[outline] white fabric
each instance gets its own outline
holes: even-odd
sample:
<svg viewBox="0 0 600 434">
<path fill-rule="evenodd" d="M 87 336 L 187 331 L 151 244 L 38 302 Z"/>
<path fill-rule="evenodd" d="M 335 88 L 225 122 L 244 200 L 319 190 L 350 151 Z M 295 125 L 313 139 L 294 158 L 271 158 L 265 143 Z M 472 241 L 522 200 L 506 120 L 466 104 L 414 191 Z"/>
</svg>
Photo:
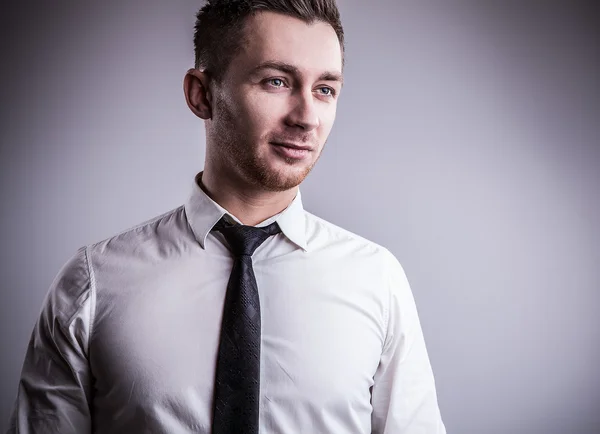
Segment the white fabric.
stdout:
<svg viewBox="0 0 600 434">
<path fill-rule="evenodd" d="M 210 229 L 226 212 L 195 184 L 190 200 L 181 207 L 109 239 L 80 249 L 60 272 L 51 287 L 29 344 L 9 433 L 210 433 L 211 403 L 222 307 L 233 260 L 222 236 Z M 260 433 L 328 433 L 445 434 L 445 429 L 440 416 L 433 377 L 412 293 L 400 264 L 388 250 L 304 211 L 299 193 L 287 209 L 258 226 L 277 221 L 283 232 L 266 240 L 254 254 L 253 261 L 261 302 L 262 329 Z"/>
</svg>

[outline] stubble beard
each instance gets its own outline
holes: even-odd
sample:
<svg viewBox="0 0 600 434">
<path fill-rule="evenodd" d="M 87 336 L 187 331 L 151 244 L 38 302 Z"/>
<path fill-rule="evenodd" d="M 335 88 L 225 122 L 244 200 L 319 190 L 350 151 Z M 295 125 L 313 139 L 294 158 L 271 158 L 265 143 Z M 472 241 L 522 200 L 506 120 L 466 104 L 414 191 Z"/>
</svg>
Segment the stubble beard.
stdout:
<svg viewBox="0 0 600 434">
<path fill-rule="evenodd" d="M 290 170 L 276 170 L 272 168 L 267 160 L 260 157 L 257 152 L 256 144 L 248 140 L 240 127 L 232 110 L 222 98 L 215 98 L 215 110 L 220 118 L 214 121 L 215 144 L 218 148 L 215 153 L 221 167 L 228 173 L 234 174 L 249 186 L 266 191 L 275 192 L 287 191 L 299 185 L 308 175 L 320 157 L 320 152 L 314 162 L 299 171 L 292 167 L 299 164 L 297 160 L 281 157 L 290 168 Z"/>
</svg>

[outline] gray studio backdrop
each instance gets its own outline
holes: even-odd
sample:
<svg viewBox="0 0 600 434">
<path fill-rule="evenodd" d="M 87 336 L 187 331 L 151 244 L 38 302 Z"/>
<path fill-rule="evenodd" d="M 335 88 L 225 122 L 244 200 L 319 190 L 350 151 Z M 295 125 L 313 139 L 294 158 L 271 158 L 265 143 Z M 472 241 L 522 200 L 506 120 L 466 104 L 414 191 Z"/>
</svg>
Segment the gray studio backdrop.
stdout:
<svg viewBox="0 0 600 434">
<path fill-rule="evenodd" d="M 458 1 L 339 0 L 347 37 L 346 83 L 339 102 L 338 119 L 320 162 L 302 187 L 307 210 L 388 247 L 403 263 L 415 294 L 437 382 L 441 409 L 450 434 L 600 434 L 600 271 L 600 126 L 599 10 L 593 1 Z M 0 11 L 1 80 L 0 261 L 0 428 L 7 424 L 28 339 L 48 287 L 60 267 L 79 248 L 184 203 L 204 156 L 202 124 L 187 110 L 182 93 L 182 76 L 193 63 L 192 26 L 199 1 L 180 0 L 175 2 L 141 1 L 65 2 L 3 2 Z"/>
</svg>

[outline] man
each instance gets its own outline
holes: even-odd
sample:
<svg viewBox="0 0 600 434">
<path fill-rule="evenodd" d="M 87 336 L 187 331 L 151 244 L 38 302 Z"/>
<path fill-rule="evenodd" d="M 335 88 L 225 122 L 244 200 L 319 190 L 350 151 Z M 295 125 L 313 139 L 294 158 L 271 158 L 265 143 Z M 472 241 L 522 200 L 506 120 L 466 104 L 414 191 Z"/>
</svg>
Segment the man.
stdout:
<svg viewBox="0 0 600 434">
<path fill-rule="evenodd" d="M 60 272 L 51 287 L 27 350 L 10 433 L 332 433 L 445 434 L 438 407 L 433 377 L 411 291 L 398 261 L 385 249 L 303 211 L 298 187 L 318 159 L 334 121 L 338 97 L 342 87 L 343 33 L 335 0 L 209 1 L 198 13 L 195 38 L 196 67 L 187 72 L 183 86 L 190 110 L 206 123 L 206 159 L 203 172 L 197 175 L 191 197 L 185 205 L 102 242 L 80 249 Z"/>
</svg>

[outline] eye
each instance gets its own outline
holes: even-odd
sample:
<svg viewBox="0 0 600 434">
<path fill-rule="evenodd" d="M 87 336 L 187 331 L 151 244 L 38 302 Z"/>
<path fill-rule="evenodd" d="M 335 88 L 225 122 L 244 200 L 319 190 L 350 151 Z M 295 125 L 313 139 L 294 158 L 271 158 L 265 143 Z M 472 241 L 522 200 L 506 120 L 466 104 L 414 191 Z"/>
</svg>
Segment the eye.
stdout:
<svg viewBox="0 0 600 434">
<path fill-rule="evenodd" d="M 336 93 L 334 89 L 330 87 L 322 87 L 317 90 L 321 91 L 321 94 L 325 96 L 331 97 L 335 96 Z"/>
<path fill-rule="evenodd" d="M 266 80 L 266 84 L 267 83 L 274 87 L 282 87 L 286 84 L 285 83 L 282 79 L 278 78 L 273 78 Z"/>
</svg>

